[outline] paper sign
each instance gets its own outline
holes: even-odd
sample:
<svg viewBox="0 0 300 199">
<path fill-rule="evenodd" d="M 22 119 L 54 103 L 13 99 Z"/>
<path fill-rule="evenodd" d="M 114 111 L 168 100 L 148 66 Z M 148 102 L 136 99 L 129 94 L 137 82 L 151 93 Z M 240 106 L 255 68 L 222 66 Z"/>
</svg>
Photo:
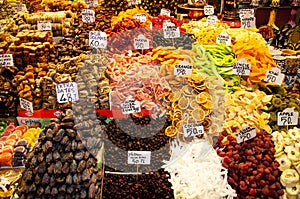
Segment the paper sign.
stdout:
<svg viewBox="0 0 300 199">
<path fill-rule="evenodd" d="M 140 34 L 139 36 L 138 34 L 138 37 L 134 39 L 134 48 L 137 49 L 149 49 L 149 39 L 147 39 L 144 35 Z"/>
<path fill-rule="evenodd" d="M 299 112 L 294 111 L 294 108 L 287 108 L 282 112 L 278 112 L 277 115 L 277 119 L 278 117 L 277 122 L 278 126 L 283 126 L 294 125 L 298 125 Z"/>
<path fill-rule="evenodd" d="M 56 86 L 56 90 L 58 104 L 59 103 L 74 102 L 78 100 L 79 98 L 77 84 L 76 82 L 69 82 L 67 83 L 57 84 Z"/>
<path fill-rule="evenodd" d="M 193 66 L 191 65 L 186 61 L 181 61 L 180 63 L 175 65 L 174 70 L 174 75 L 179 76 L 186 75 L 190 75 L 192 74 L 192 70 Z"/>
<path fill-rule="evenodd" d="M 37 26 L 38 30 L 47 30 L 51 31 L 52 29 L 51 21 L 49 20 L 44 20 L 42 21 L 37 21 Z"/>
<path fill-rule="evenodd" d="M 168 20 L 164 20 L 163 23 L 163 28 L 164 38 L 179 38 L 180 36 L 180 31 L 179 27 L 176 27 L 176 25 Z"/>
<path fill-rule="evenodd" d="M 15 7 L 16 12 L 24 12 L 25 11 L 24 7 L 26 6 L 20 2 L 16 2 Z"/>
<path fill-rule="evenodd" d="M 163 8 L 162 8 L 160 12 L 160 15 L 165 15 L 170 17 L 170 15 L 171 11 L 169 9 Z"/>
<path fill-rule="evenodd" d="M 256 129 L 254 128 L 249 127 L 246 127 L 242 128 L 238 134 L 236 136 L 237 143 L 239 143 L 244 142 L 253 138 L 256 136 Z"/>
<path fill-rule="evenodd" d="M 129 99 L 127 100 L 123 103 L 121 105 L 123 115 L 124 114 L 129 114 L 134 113 L 141 112 L 140 102 L 139 104 L 139 102 L 134 100 L 135 99 Z"/>
<path fill-rule="evenodd" d="M 280 72 L 282 71 L 278 68 L 273 68 L 272 70 L 268 70 L 266 74 L 266 76 L 264 80 L 264 81 L 274 83 L 278 85 L 281 85 L 283 82 L 285 75 Z"/>
<path fill-rule="evenodd" d="M 13 66 L 13 58 L 12 54 L 0 54 L 0 67 L 9 66 Z"/>
<path fill-rule="evenodd" d="M 233 74 L 238 75 L 244 75 L 248 76 L 250 74 L 251 70 L 251 65 L 248 63 L 247 63 L 246 59 L 242 58 L 243 59 L 238 60 L 238 62 L 235 62 L 233 65 Z"/>
<path fill-rule="evenodd" d="M 32 114 L 33 112 L 33 103 L 25 99 L 21 98 L 19 98 L 20 103 L 20 107 L 25 110 L 30 111 Z"/>
<path fill-rule="evenodd" d="M 231 43 L 231 38 L 228 34 L 227 32 L 223 31 L 218 35 L 217 36 L 216 41 L 217 45 L 218 43 L 222 43 L 228 45 L 232 44 Z"/>
<path fill-rule="evenodd" d="M 82 21 L 86 23 L 91 23 L 95 22 L 95 14 L 94 10 L 87 9 L 83 9 L 82 12 Z"/>
<path fill-rule="evenodd" d="M 131 5 L 137 5 L 141 4 L 141 0 L 127 0 L 128 4 Z"/>
<path fill-rule="evenodd" d="M 143 23 L 146 22 L 147 18 L 146 19 L 146 14 L 142 13 L 140 14 L 135 14 L 133 17 L 133 18 L 138 20 Z"/>
<path fill-rule="evenodd" d="M 128 151 L 128 157 L 127 164 L 137 164 L 150 165 L 151 159 L 151 151 Z"/>
<path fill-rule="evenodd" d="M 213 15 L 211 15 L 207 17 L 207 22 L 206 20 L 207 24 L 208 25 L 212 25 L 216 24 L 217 20 L 217 16 Z"/>
<path fill-rule="evenodd" d="M 194 123 L 190 124 L 185 124 L 183 125 L 184 137 L 193 137 L 195 136 L 204 134 L 204 129 L 202 124 L 200 123 Z"/>
<path fill-rule="evenodd" d="M 89 34 L 89 44 L 91 47 L 98 48 L 106 48 L 107 44 L 107 36 L 105 32 L 95 31 L 90 31 Z"/>
<path fill-rule="evenodd" d="M 98 5 L 98 0 L 85 0 L 86 4 L 89 8 L 92 7 L 97 7 Z"/>
<path fill-rule="evenodd" d="M 213 15 L 214 13 L 214 7 L 210 5 L 206 5 L 208 6 L 204 6 L 204 14 L 207 15 Z"/>
<path fill-rule="evenodd" d="M 244 18 L 246 15 L 250 16 L 254 16 L 255 12 L 254 13 L 254 9 L 240 9 L 239 12 L 239 16 L 240 18 Z"/>
<path fill-rule="evenodd" d="M 241 18 L 241 27 L 244 28 L 256 28 L 256 18 L 253 16 L 247 16 L 246 14 L 246 17 Z"/>
</svg>

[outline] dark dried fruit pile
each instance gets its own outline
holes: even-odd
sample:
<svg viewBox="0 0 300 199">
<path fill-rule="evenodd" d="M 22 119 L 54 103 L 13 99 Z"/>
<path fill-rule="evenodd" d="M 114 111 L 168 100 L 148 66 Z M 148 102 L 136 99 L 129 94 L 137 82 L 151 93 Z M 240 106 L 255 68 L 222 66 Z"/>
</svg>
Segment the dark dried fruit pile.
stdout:
<svg viewBox="0 0 300 199">
<path fill-rule="evenodd" d="M 238 144 L 235 138 L 225 132 L 223 132 L 219 137 L 217 145 L 220 149 L 225 148 L 222 150 L 218 150 L 217 152 L 219 156 L 224 157 L 222 164 L 225 168 L 228 168 L 228 182 L 237 193 L 237 199 L 277 199 L 284 193 L 280 182 L 281 171 L 278 168 L 279 164 L 274 157 L 275 152 L 274 145 L 272 141 L 272 137 L 270 134 L 257 132 L 256 138 Z"/>
<path fill-rule="evenodd" d="M 102 173 L 96 166 L 96 160 L 92 154 L 87 150 L 79 134 L 75 128 L 73 113 L 71 110 L 67 110 L 66 113 L 62 113 L 59 117 L 51 122 L 42 132 L 37 143 L 34 148 L 33 151 L 28 154 L 25 165 L 26 169 L 24 173 L 19 187 L 18 194 L 21 199 L 54 198 L 58 199 L 63 198 L 71 198 L 94 199 L 100 196 L 101 179 Z"/>
</svg>

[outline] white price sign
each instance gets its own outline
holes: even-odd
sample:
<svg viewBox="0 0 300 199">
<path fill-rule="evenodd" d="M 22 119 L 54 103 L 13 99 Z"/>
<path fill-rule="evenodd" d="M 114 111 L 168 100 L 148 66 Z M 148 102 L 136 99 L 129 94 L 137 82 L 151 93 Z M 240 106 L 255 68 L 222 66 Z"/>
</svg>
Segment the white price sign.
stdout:
<svg viewBox="0 0 300 199">
<path fill-rule="evenodd" d="M 13 58 L 12 54 L 0 54 L 0 67 L 9 66 L 13 66 Z"/>
<path fill-rule="evenodd" d="M 137 164 L 150 165 L 151 161 L 151 151 L 128 151 L 128 155 L 127 164 Z"/>
<path fill-rule="evenodd" d="M 16 12 L 23 12 L 24 10 L 23 6 L 26 6 L 20 2 L 16 2 L 15 8 Z"/>
<path fill-rule="evenodd" d="M 89 34 L 89 44 L 91 47 L 98 48 L 106 48 L 107 44 L 107 36 L 105 32 L 95 31 L 90 31 Z"/>
<path fill-rule="evenodd" d="M 37 26 L 38 30 L 47 30 L 51 31 L 52 29 L 51 21 L 49 20 L 44 20 L 42 21 L 37 21 Z"/>
<path fill-rule="evenodd" d="M 124 114 L 129 114 L 134 113 L 141 112 L 140 102 L 139 104 L 139 102 L 134 100 L 135 99 L 129 99 L 127 100 L 121 104 L 122 112 Z"/>
<path fill-rule="evenodd" d="M 147 39 L 144 35 L 140 34 L 139 36 L 138 34 L 138 37 L 134 39 L 134 48 L 137 49 L 149 49 L 149 39 Z"/>
<path fill-rule="evenodd" d="M 33 113 L 33 103 L 25 99 L 21 98 L 19 98 L 20 104 L 20 106 L 21 108 L 30 112 Z"/>
<path fill-rule="evenodd" d="M 160 12 L 160 15 L 165 15 L 170 17 L 171 11 L 169 9 L 163 8 L 162 8 Z"/>
<path fill-rule="evenodd" d="M 274 83 L 278 85 L 281 85 L 283 82 L 285 75 L 280 72 L 282 71 L 278 68 L 274 68 L 271 70 L 267 71 L 266 76 L 264 80 L 264 81 Z"/>
<path fill-rule="evenodd" d="M 195 136 L 204 134 L 204 129 L 202 124 L 200 123 L 194 123 L 190 124 L 185 124 L 183 125 L 184 137 L 193 137 Z"/>
<path fill-rule="evenodd" d="M 87 6 L 90 7 L 97 7 L 98 5 L 98 0 L 85 0 Z"/>
<path fill-rule="evenodd" d="M 232 44 L 231 43 L 231 38 L 226 31 L 222 31 L 221 33 L 217 35 L 216 41 L 217 45 L 218 43 L 222 43 L 228 45 Z"/>
<path fill-rule="evenodd" d="M 208 25 L 212 25 L 216 24 L 217 20 L 217 16 L 213 15 L 211 15 L 207 17 L 207 22 L 206 20 L 207 24 Z"/>
<path fill-rule="evenodd" d="M 82 21 L 86 23 L 91 23 L 95 22 L 95 14 L 94 10 L 87 9 L 83 9 L 82 12 Z"/>
<path fill-rule="evenodd" d="M 142 13 L 140 14 L 135 14 L 133 17 L 133 18 L 138 20 L 143 23 L 146 22 L 147 18 L 146 19 L 146 14 Z"/>
<path fill-rule="evenodd" d="M 141 0 L 127 0 L 128 4 L 131 5 L 137 5 L 141 4 Z"/>
<path fill-rule="evenodd" d="M 244 142 L 253 138 L 256 136 L 256 129 L 254 128 L 249 127 L 246 127 L 242 128 L 238 134 L 236 136 L 237 143 L 239 143 Z"/>
<path fill-rule="evenodd" d="M 246 75 L 246 76 L 250 75 L 251 69 L 251 64 L 247 63 L 246 59 L 242 58 L 241 59 L 234 63 L 233 66 L 233 74 L 238 75 Z"/>
<path fill-rule="evenodd" d="M 204 6 L 204 14 L 207 15 L 213 15 L 214 13 L 214 7 L 210 5 L 206 5 L 208 6 Z"/>
<path fill-rule="evenodd" d="M 79 99 L 77 83 L 75 82 L 67 82 L 69 83 L 65 83 L 57 84 L 56 86 L 56 90 L 58 104 L 59 103 L 74 102 L 78 100 Z"/>
<path fill-rule="evenodd" d="M 241 18 L 241 27 L 244 28 L 256 28 L 256 18 L 253 16 L 249 16 Z"/>
<path fill-rule="evenodd" d="M 163 23 L 163 28 L 164 38 L 179 38 L 180 36 L 180 31 L 179 27 L 176 27 L 176 25 L 168 20 L 164 20 Z"/>
<path fill-rule="evenodd" d="M 174 70 L 174 75 L 178 76 L 187 75 L 191 75 L 192 73 L 193 66 L 188 63 L 190 62 L 185 61 L 181 61 L 180 63 L 175 65 Z"/>
<path fill-rule="evenodd" d="M 242 18 L 243 18 L 247 15 L 248 16 L 254 16 L 255 12 L 254 13 L 254 9 L 240 9 L 239 13 L 239 17 Z"/>
<path fill-rule="evenodd" d="M 286 109 L 282 112 L 278 112 L 277 115 L 277 119 L 278 117 L 277 122 L 278 126 L 283 126 L 294 125 L 298 125 L 299 113 L 299 112 L 294 111 L 294 108 L 288 108 Z"/>
</svg>

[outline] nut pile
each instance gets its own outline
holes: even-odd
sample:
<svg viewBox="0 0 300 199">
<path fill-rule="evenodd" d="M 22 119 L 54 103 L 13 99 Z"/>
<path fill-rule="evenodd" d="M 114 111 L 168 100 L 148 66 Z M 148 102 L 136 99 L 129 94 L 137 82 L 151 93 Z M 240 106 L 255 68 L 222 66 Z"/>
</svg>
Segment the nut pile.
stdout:
<svg viewBox="0 0 300 199">
<path fill-rule="evenodd" d="M 66 110 L 66 112 L 61 114 L 58 118 L 52 121 L 42 132 L 37 143 L 32 152 L 29 153 L 26 160 L 26 169 L 23 175 L 20 188 L 18 195 L 22 198 L 50 197 L 53 198 L 86 198 L 93 199 L 100 195 L 101 172 L 96 166 L 97 159 L 88 151 L 76 129 L 74 127 L 74 118 L 72 110 Z"/>
<path fill-rule="evenodd" d="M 11 18 L 15 13 L 16 15 L 16 11 L 15 9 L 11 4 L 4 2 L 6 3 L 0 3 L 0 19 L 7 19 Z"/>
</svg>

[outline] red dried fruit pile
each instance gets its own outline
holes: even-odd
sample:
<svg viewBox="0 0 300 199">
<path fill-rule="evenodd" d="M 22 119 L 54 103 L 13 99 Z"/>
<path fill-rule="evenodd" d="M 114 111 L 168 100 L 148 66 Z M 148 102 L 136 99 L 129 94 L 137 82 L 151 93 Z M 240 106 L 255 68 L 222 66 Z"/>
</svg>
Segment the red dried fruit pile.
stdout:
<svg viewBox="0 0 300 199">
<path fill-rule="evenodd" d="M 222 164 L 226 168 L 228 169 L 228 181 L 232 188 L 236 190 L 238 199 L 275 199 L 280 197 L 284 193 L 280 182 L 281 171 L 278 169 L 279 163 L 275 160 L 274 155 L 275 151 L 273 142 L 271 141 L 272 136 L 266 133 L 257 132 L 256 138 L 238 144 L 235 138 L 224 131 L 219 137 L 216 145 L 219 149 L 217 151 L 218 155 L 224 158 Z"/>
</svg>

